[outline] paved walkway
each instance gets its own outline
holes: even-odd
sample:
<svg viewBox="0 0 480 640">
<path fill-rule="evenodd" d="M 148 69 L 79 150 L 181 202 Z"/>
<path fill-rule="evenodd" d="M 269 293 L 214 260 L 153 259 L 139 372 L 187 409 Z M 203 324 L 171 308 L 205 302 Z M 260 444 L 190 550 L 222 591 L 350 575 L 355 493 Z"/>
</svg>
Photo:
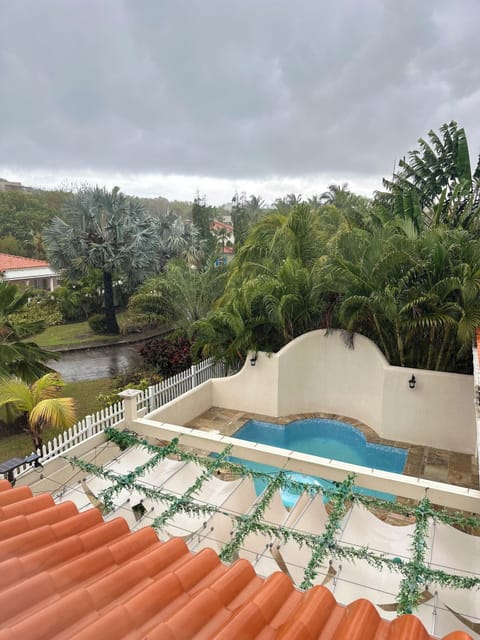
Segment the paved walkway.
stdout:
<svg viewBox="0 0 480 640">
<path fill-rule="evenodd" d="M 217 431 L 225 435 L 231 436 L 250 419 L 255 419 L 278 424 L 285 424 L 294 420 L 312 417 L 318 417 L 335 419 L 347 422 L 361 430 L 369 442 L 408 449 L 408 455 L 406 464 L 403 474 L 470 488 L 479 489 L 479 474 L 477 461 L 474 455 L 463 454 L 435 448 L 388 440 L 380 437 L 373 429 L 357 420 L 343 416 L 324 413 L 296 414 L 280 418 L 273 418 L 268 416 L 213 407 L 185 425 L 208 431 Z"/>
</svg>

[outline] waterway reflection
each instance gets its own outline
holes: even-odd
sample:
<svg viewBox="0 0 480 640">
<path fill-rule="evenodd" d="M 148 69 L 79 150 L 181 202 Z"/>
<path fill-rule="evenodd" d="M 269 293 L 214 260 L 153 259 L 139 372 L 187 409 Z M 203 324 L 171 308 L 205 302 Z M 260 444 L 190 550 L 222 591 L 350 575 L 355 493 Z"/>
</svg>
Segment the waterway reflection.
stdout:
<svg viewBox="0 0 480 640">
<path fill-rule="evenodd" d="M 66 352 L 63 352 L 59 361 L 51 361 L 46 364 L 60 373 L 65 381 L 70 382 L 110 377 L 125 373 L 141 366 L 142 360 L 135 346 L 121 345 L 111 345 L 113 346 Z"/>
</svg>

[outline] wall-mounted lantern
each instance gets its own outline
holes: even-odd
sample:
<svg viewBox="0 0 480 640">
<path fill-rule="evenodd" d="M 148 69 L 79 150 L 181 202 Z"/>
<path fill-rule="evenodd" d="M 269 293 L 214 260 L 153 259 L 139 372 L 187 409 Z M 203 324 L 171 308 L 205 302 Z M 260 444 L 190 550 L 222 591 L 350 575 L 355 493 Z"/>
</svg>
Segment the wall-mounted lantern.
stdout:
<svg viewBox="0 0 480 640">
<path fill-rule="evenodd" d="M 409 379 L 408 384 L 410 389 L 414 389 L 416 385 L 416 380 L 415 375 L 412 374 L 411 378 Z"/>
<path fill-rule="evenodd" d="M 257 352 L 255 352 L 250 359 L 250 362 L 251 366 L 255 366 L 256 365 L 257 357 Z"/>
</svg>

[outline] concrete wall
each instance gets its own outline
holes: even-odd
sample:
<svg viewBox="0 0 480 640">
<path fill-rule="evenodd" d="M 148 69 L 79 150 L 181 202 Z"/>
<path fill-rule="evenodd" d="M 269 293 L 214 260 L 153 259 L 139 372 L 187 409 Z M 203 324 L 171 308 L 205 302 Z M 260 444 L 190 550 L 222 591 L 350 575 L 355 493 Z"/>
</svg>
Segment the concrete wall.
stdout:
<svg viewBox="0 0 480 640">
<path fill-rule="evenodd" d="M 278 354 L 279 380 L 278 415 L 286 415 L 294 413 L 322 411 L 340 414 L 356 418 L 372 426 L 379 424 L 382 404 L 385 361 L 382 355 L 375 345 L 362 336 L 355 336 L 354 349 L 346 345 L 342 332 L 332 332 L 325 336 L 325 331 L 316 331 L 302 336 L 289 344 Z"/>
<path fill-rule="evenodd" d="M 168 422 L 181 425 L 188 423 L 192 419 L 208 410 L 211 406 L 215 406 L 212 397 L 212 384 L 213 380 L 209 380 L 149 414 L 149 418 L 157 421 Z"/>
<path fill-rule="evenodd" d="M 473 454 L 476 448 L 476 434 L 472 376 L 410 369 L 389 366 L 379 349 L 369 339 L 355 334 L 353 348 L 348 347 L 340 331 L 333 331 L 326 335 L 322 329 L 301 336 L 273 355 L 259 353 L 255 366 L 251 366 L 249 359 L 239 373 L 229 378 L 214 379 L 199 388 L 170 403 L 149 417 L 174 424 L 184 424 L 212 406 L 278 417 L 297 413 L 318 412 L 336 413 L 365 422 L 384 438 Z M 416 378 L 416 388 L 409 389 L 408 381 L 413 372 Z"/>
<path fill-rule="evenodd" d="M 385 373 L 382 420 L 380 427 L 381 436 L 394 440 L 402 440 L 417 444 L 426 444 L 430 446 L 471 454 L 475 453 L 476 432 L 472 376 L 419 370 L 415 370 L 416 385 L 414 390 L 409 389 L 408 380 L 412 372 L 398 367 L 387 367 Z"/>
<path fill-rule="evenodd" d="M 245 365 L 239 373 L 229 378 L 220 378 L 212 380 L 212 398 L 213 406 L 229 408 L 237 410 L 274 416 L 278 415 L 278 391 L 279 361 L 276 355 L 270 357 L 259 352 L 255 366 L 251 365 L 248 357 Z"/>
<path fill-rule="evenodd" d="M 233 378 L 213 381 L 213 395 L 214 405 L 253 412 L 277 417 L 296 413 L 321 411 L 340 414 L 363 421 L 385 438 L 474 454 L 476 442 L 472 376 L 391 367 L 375 344 L 361 335 L 355 335 L 352 349 L 347 345 L 341 331 L 333 331 L 326 335 L 323 329 L 303 335 L 290 343 L 275 355 L 259 354 L 255 367 L 251 367 L 248 360 L 241 372 Z M 411 374 L 415 372 L 416 386 L 412 391 L 407 384 Z"/>
</svg>

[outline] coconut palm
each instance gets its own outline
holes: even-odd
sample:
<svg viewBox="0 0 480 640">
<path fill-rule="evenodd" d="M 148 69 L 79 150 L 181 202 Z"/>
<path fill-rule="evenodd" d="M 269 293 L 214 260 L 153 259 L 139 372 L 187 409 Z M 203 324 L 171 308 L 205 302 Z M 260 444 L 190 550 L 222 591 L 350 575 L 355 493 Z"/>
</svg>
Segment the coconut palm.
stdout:
<svg viewBox="0 0 480 640">
<path fill-rule="evenodd" d="M 42 448 L 42 432 L 45 427 L 66 428 L 71 427 L 75 422 L 75 408 L 73 399 L 69 397 L 56 397 L 64 383 L 60 376 L 55 373 L 48 373 L 30 385 L 16 378 L 0 378 L 0 407 L 8 407 L 25 416 L 27 432 L 31 435 L 35 449 Z"/>
<path fill-rule="evenodd" d="M 152 273 L 158 260 L 157 249 L 157 230 L 152 219 L 138 200 L 126 198 L 116 186 L 111 192 L 96 187 L 81 189 L 68 204 L 63 219 L 56 217 L 44 233 L 44 238 L 48 257 L 53 267 L 64 271 L 73 280 L 88 274 L 92 268 L 100 269 L 103 276 L 103 291 L 106 322 L 108 332 L 118 334 L 119 329 L 115 313 L 113 283 L 115 278 L 120 278 L 126 283 L 138 284 Z"/>
</svg>

